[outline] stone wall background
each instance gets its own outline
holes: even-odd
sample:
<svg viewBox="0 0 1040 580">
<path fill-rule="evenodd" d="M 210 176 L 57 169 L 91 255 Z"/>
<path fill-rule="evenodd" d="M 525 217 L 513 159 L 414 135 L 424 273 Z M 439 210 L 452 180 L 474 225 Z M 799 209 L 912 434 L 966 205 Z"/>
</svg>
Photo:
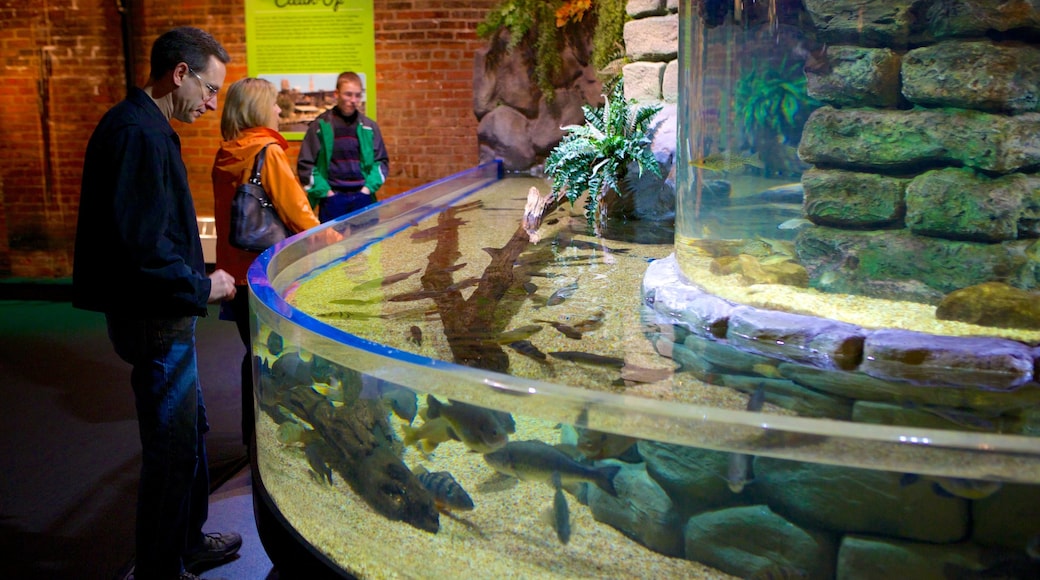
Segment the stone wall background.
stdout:
<svg viewBox="0 0 1040 580">
<path fill-rule="evenodd" d="M 806 0 L 804 4 L 819 41 L 826 44 L 827 66 L 807 72 L 809 94 L 825 103 L 806 122 L 799 150 L 802 159 L 816 166 L 803 175 L 806 215 L 817 226 L 803 229 L 797 239 L 798 258 L 809 272 L 811 285 L 822 290 L 932 303 L 954 290 L 993 281 L 1026 290 L 1040 287 L 1040 178 L 1036 173 L 1040 158 L 1040 8 L 1035 2 L 978 0 L 918 3 L 880 0 Z"/>
</svg>

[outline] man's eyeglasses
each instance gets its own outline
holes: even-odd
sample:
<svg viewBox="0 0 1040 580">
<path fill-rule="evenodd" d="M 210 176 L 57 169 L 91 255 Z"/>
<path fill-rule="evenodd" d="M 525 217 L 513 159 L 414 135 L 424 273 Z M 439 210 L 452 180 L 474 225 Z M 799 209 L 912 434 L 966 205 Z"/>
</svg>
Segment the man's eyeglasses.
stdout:
<svg viewBox="0 0 1040 580">
<path fill-rule="evenodd" d="M 189 66 L 189 70 L 204 86 L 208 91 L 208 95 L 207 100 L 215 97 L 218 93 L 219 89 L 215 87 L 206 81 L 195 71 Z"/>
</svg>

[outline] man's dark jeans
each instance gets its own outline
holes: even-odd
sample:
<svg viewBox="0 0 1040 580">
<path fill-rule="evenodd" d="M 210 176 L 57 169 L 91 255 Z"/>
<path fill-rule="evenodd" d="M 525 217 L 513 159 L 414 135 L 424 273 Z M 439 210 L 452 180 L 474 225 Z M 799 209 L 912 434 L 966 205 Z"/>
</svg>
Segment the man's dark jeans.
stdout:
<svg viewBox="0 0 1040 580">
<path fill-rule="evenodd" d="M 319 205 L 318 216 L 320 222 L 324 223 L 332 220 L 365 207 L 374 203 L 371 195 L 358 192 L 352 192 L 348 193 L 337 193 L 321 200 Z"/>
<path fill-rule="evenodd" d="M 208 516 L 209 476 L 204 437 L 209 428 L 198 376 L 195 340 L 196 317 L 138 320 L 108 314 L 108 334 L 120 358 L 132 365 L 131 383 L 135 396 L 142 450 L 142 465 L 137 507 L 135 579 L 176 578 L 182 569 L 181 555 L 190 547 L 196 546 L 202 539 L 202 527 Z"/>
</svg>

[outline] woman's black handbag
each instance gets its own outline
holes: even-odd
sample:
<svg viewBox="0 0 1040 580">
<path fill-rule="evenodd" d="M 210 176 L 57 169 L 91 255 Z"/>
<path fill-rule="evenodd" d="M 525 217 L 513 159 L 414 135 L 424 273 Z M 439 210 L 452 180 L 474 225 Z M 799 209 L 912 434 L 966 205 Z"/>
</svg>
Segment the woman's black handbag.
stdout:
<svg viewBox="0 0 1040 580">
<path fill-rule="evenodd" d="M 262 252 L 272 245 L 289 237 L 289 231 L 279 217 L 262 185 L 261 173 L 268 145 L 264 146 L 255 158 L 252 174 L 248 181 L 238 186 L 232 201 L 229 243 L 234 247 L 253 252 Z"/>
</svg>

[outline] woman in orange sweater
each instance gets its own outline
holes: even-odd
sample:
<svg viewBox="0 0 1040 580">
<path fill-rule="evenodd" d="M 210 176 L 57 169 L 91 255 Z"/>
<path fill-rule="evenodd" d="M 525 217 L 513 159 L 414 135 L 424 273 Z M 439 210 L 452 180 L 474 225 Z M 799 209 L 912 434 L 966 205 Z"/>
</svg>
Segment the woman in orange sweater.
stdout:
<svg viewBox="0 0 1040 580">
<path fill-rule="evenodd" d="M 258 254 L 231 247 L 228 237 L 231 221 L 231 204 L 236 188 L 249 179 L 256 156 L 265 145 L 272 144 L 267 150 L 261 176 L 263 186 L 284 224 L 294 233 L 318 226 L 320 222 L 313 212 L 303 189 L 294 173 L 286 152 L 289 143 L 277 132 L 280 109 L 277 104 L 277 91 L 269 81 L 256 78 L 244 78 L 233 83 L 228 89 L 221 120 L 222 143 L 216 155 L 212 172 L 215 220 L 217 225 L 216 254 L 216 268 L 225 270 L 234 277 L 237 291 L 234 300 L 222 306 L 221 319 L 234 319 L 246 350 L 241 369 L 242 387 L 242 428 L 244 441 L 248 446 L 254 430 L 252 362 L 249 329 L 249 312 L 246 272 Z"/>
</svg>

